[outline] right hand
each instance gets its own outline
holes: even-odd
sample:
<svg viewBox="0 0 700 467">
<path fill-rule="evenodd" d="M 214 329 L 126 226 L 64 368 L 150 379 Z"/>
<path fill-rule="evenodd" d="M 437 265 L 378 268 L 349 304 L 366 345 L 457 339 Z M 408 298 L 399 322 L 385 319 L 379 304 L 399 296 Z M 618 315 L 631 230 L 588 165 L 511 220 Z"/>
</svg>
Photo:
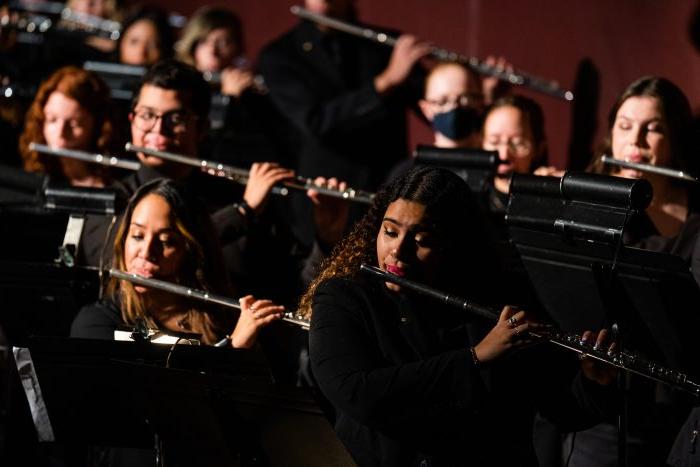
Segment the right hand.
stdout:
<svg viewBox="0 0 700 467">
<path fill-rule="evenodd" d="M 314 221 L 318 239 L 327 247 L 332 248 L 341 238 L 346 228 L 349 215 L 350 202 L 346 199 L 328 196 L 321 194 L 312 187 L 306 192 L 314 207 Z M 317 177 L 314 181 L 314 185 L 343 191 L 347 188 L 347 183 L 334 178 L 326 179 L 323 177 Z"/>
<path fill-rule="evenodd" d="M 281 182 L 294 176 L 294 170 L 281 167 L 276 163 L 265 162 L 263 163 L 253 163 L 249 172 L 249 177 L 243 197 L 246 203 L 259 215 L 267 198 L 273 186 Z"/>
<path fill-rule="evenodd" d="M 497 323 L 494 327 L 474 349 L 477 357 L 480 362 L 485 363 L 489 362 L 501 356 L 511 350 L 521 347 L 530 342 L 526 331 L 536 324 L 529 321 L 524 311 L 519 311 L 509 306 L 505 306 L 502 311 Z"/>
<path fill-rule="evenodd" d="M 249 348 L 253 346 L 261 329 L 276 320 L 280 319 L 284 312 L 284 306 L 275 305 L 272 301 L 262 299 L 257 301 L 251 294 L 240 299 L 241 312 L 235 327 L 230 337 L 231 341 L 231 345 L 235 348 Z"/>
<path fill-rule="evenodd" d="M 223 95 L 238 97 L 247 89 L 254 85 L 254 75 L 249 71 L 230 67 L 225 69 L 221 73 L 221 91 Z"/>
<path fill-rule="evenodd" d="M 375 87 L 378 93 L 382 94 L 403 83 L 409 75 L 414 65 L 421 59 L 430 53 L 431 48 L 431 44 L 420 40 L 415 36 L 407 34 L 403 34 L 397 40 L 391 55 L 389 63 L 385 69 L 374 80 Z"/>
</svg>

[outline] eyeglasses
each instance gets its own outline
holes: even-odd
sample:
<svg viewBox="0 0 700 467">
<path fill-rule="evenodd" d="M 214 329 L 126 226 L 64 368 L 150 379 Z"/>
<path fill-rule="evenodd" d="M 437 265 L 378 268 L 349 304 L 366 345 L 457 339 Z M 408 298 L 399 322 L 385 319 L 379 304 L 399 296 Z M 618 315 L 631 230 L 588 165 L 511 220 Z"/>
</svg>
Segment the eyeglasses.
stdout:
<svg viewBox="0 0 700 467">
<path fill-rule="evenodd" d="M 477 93 L 468 93 L 453 97 L 444 96 L 438 99 L 426 99 L 427 102 L 441 109 L 448 108 L 460 107 L 477 106 L 483 103 L 484 95 Z"/>
<path fill-rule="evenodd" d="M 151 131 L 155 126 L 156 123 L 160 118 L 163 126 L 171 131 L 178 132 L 185 131 L 190 124 L 197 119 L 191 113 L 181 110 L 174 110 L 159 114 L 147 109 L 135 109 L 132 113 L 132 122 L 136 128 L 146 132 Z"/>
<path fill-rule="evenodd" d="M 483 144 L 484 149 L 491 150 L 496 150 L 501 147 L 504 146 L 511 150 L 517 154 L 525 154 L 531 151 L 532 147 L 532 143 L 528 139 L 512 138 L 512 139 L 493 141 L 486 140 Z"/>
</svg>

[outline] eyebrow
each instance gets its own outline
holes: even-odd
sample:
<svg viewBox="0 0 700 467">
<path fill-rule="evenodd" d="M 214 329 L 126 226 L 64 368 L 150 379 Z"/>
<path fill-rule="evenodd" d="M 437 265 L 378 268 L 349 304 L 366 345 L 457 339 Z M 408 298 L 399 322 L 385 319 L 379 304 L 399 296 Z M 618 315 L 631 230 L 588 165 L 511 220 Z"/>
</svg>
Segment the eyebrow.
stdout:
<svg viewBox="0 0 700 467">
<path fill-rule="evenodd" d="M 167 227 L 156 232 L 156 233 L 175 232 L 176 232 L 176 229 L 172 227 Z M 130 225 L 135 226 L 141 228 L 145 228 L 146 226 L 142 224 L 135 222 L 132 221 Z"/>
<path fill-rule="evenodd" d="M 413 224 L 408 227 L 414 230 L 423 230 L 427 231 L 431 230 L 427 225 L 420 223 L 416 224 Z M 385 217 L 384 216 L 383 221 L 387 221 L 401 227 L 404 227 L 404 224 L 401 223 L 395 219 L 389 217 Z"/>
</svg>

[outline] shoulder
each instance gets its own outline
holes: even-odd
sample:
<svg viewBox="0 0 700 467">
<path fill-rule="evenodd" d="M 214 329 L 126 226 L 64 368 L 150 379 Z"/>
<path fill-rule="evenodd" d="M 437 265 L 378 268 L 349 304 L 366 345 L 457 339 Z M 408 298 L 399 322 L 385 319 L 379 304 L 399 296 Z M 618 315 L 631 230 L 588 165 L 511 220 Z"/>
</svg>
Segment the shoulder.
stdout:
<svg viewBox="0 0 700 467">
<path fill-rule="evenodd" d="M 117 304 L 111 300 L 102 300 L 83 307 L 73 321 L 70 333 L 71 337 L 103 339 L 113 339 L 114 330 L 118 328 L 122 323 L 121 312 Z"/>
<path fill-rule="evenodd" d="M 271 60 L 288 56 L 292 52 L 296 49 L 296 44 L 300 43 L 300 35 L 303 31 L 302 25 L 300 24 L 293 28 L 264 46 L 259 56 L 259 61 L 263 64 Z"/>
</svg>

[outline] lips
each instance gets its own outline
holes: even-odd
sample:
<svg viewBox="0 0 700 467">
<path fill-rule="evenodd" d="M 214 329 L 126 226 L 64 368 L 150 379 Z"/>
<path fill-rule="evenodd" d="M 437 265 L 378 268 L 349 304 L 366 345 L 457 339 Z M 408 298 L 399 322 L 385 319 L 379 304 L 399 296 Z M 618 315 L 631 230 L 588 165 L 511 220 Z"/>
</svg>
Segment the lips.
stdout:
<svg viewBox="0 0 700 467">
<path fill-rule="evenodd" d="M 396 275 L 400 277 L 405 277 L 406 273 L 404 269 L 396 265 L 386 265 L 386 271 L 392 274 Z"/>
</svg>

